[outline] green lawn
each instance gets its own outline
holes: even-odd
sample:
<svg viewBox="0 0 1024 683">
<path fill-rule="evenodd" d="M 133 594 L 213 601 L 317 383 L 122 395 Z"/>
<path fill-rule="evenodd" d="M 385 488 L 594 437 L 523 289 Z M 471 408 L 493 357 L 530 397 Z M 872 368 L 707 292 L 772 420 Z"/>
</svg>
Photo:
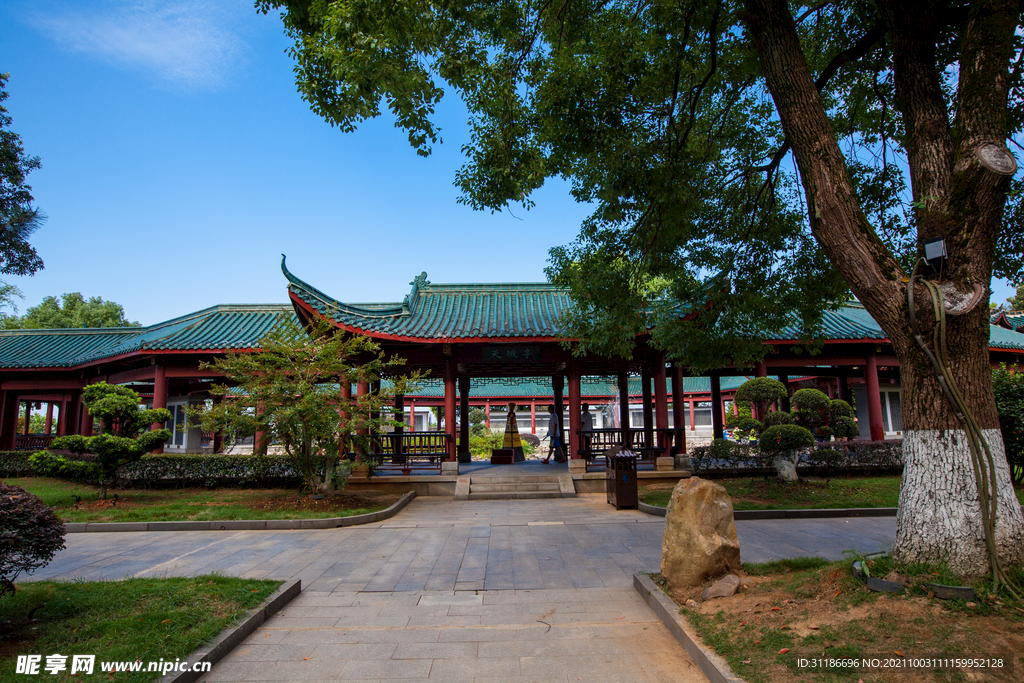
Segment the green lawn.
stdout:
<svg viewBox="0 0 1024 683">
<path fill-rule="evenodd" d="M 735 510 L 810 509 L 897 507 L 901 479 L 897 476 L 880 477 L 834 478 L 829 480 L 805 478 L 802 483 L 786 484 L 770 479 L 721 479 L 713 481 L 724 486 L 732 499 Z M 639 489 L 640 499 L 648 504 L 665 508 L 671 496 L 672 489 L 652 486 Z M 1024 488 L 1019 487 L 1016 492 L 1019 500 L 1024 504 Z"/>
<path fill-rule="evenodd" d="M 258 605 L 281 585 L 281 581 L 251 580 L 209 575 L 185 578 L 134 579 L 112 582 L 35 582 L 19 584 L 17 593 L 0 598 L 0 683 L 43 678 L 51 681 L 116 680 L 120 683 L 151 681 L 161 677 L 151 672 L 120 672 L 114 675 L 99 672 L 101 662 L 142 660 L 144 670 L 150 661 L 184 659 L 196 649 L 210 641 L 218 632 Z M 43 655 L 39 675 L 15 674 L 17 655 Z M 72 655 L 95 655 L 95 667 L 91 676 L 80 674 L 70 675 Z M 67 655 L 67 670 L 54 675 L 42 670 L 51 654 Z"/>
<path fill-rule="evenodd" d="M 226 520 L 302 519 L 353 516 L 382 510 L 397 500 L 400 494 L 369 491 L 354 493 L 346 493 L 314 502 L 311 497 L 289 489 L 264 489 L 248 490 L 220 489 L 208 490 L 202 489 L 108 490 L 108 501 L 97 501 L 98 488 L 48 478 L 33 477 L 5 480 L 38 496 L 66 522 L 203 521 Z M 76 503 L 75 495 L 83 499 Z"/>
</svg>

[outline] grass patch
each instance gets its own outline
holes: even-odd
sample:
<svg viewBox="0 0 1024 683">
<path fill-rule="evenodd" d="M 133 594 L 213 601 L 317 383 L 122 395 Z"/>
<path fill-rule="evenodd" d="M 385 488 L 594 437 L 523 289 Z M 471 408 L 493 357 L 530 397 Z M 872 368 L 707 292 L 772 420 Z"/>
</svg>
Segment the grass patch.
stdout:
<svg viewBox="0 0 1024 683">
<path fill-rule="evenodd" d="M 963 581 L 942 567 L 927 565 L 899 565 L 885 557 L 870 560 L 872 575 L 904 582 L 911 587 L 902 595 L 874 593 L 851 574 L 851 561 L 829 562 L 812 557 L 742 565 L 755 584 L 730 598 L 699 602 L 700 587 L 670 593 L 705 644 L 725 658 L 737 674 L 750 683 L 787 683 L 806 680 L 816 683 L 853 683 L 864 681 L 952 682 L 957 681 L 1024 681 L 1024 606 L 1003 594 L 996 596 L 989 591 L 987 578 Z M 799 659 L 811 660 L 874 657 L 904 662 L 908 659 L 982 657 L 987 655 L 1003 658 L 1003 669 L 970 670 L 925 668 L 854 670 L 836 668 L 824 670 L 798 666 Z M 977 602 L 945 601 L 929 596 L 924 586 L 925 581 L 973 585 L 980 596 Z M 1014 570 L 1016 580 L 1024 579 L 1024 572 Z"/>
<path fill-rule="evenodd" d="M 385 509 L 401 497 L 399 493 L 372 491 L 345 492 L 319 500 L 290 489 L 263 489 L 247 490 L 225 489 L 181 489 L 133 490 L 108 489 L 108 500 L 98 501 L 98 488 L 49 478 L 34 477 L 5 480 L 40 497 L 64 522 L 125 522 L 302 519 L 341 517 L 370 513 Z"/>
<path fill-rule="evenodd" d="M 876 477 L 836 478 L 832 479 L 804 478 L 802 482 L 789 484 L 770 479 L 719 479 L 713 481 L 725 487 L 731 498 L 735 510 L 816 509 L 897 507 L 901 478 L 897 476 Z M 650 505 L 665 507 L 671 498 L 672 488 L 664 485 L 654 485 L 641 488 L 639 492 L 640 500 Z"/>
<path fill-rule="evenodd" d="M 97 655 L 93 677 L 114 679 L 114 675 L 100 674 L 100 662 L 143 660 L 143 669 L 150 661 L 184 659 L 196 649 L 210 641 L 218 632 L 238 619 L 248 610 L 257 606 L 281 585 L 280 581 L 254 580 L 208 575 L 195 577 L 158 579 L 138 578 L 112 582 L 59 582 L 43 581 L 20 584 L 15 595 L 0 598 L 0 683 L 23 681 L 30 677 L 14 674 L 18 654 L 42 654 L 44 666 L 48 654 L 69 655 L 67 671 L 52 675 L 40 669 L 40 676 L 48 680 L 70 681 L 83 680 L 82 675 L 70 676 L 71 654 Z M 153 672 L 118 672 L 115 679 L 122 683 L 151 681 L 160 677 Z"/>
</svg>

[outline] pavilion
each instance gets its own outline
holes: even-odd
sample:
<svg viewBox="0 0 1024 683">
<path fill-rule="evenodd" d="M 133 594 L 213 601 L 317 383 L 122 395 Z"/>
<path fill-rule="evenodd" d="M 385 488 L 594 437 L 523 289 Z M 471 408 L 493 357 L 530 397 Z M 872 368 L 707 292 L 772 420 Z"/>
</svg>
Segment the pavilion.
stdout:
<svg viewBox="0 0 1024 683">
<path fill-rule="evenodd" d="M 201 435 L 180 429 L 188 404 L 206 400 L 211 382 L 221 379 L 217 372 L 199 367 L 230 351 L 253 349 L 282 315 L 295 315 L 302 322 L 316 314 L 329 316 L 340 329 L 373 337 L 385 352 L 407 359 L 407 368 L 427 370 L 432 378 L 418 395 L 397 398 L 396 415 L 408 411 L 415 431 L 416 406 L 442 406 L 446 416 L 459 414 L 460 420 L 444 420 L 444 447 L 449 460 L 457 460 L 457 443 L 468 444 L 469 409 L 472 404 L 496 407 L 509 399 L 523 404 L 535 422 L 536 404 L 555 403 L 557 411 L 566 414 L 571 458 L 579 460 L 582 401 L 618 403 L 618 429 L 631 428 L 631 404 L 641 407 L 642 425 L 632 443 L 664 457 L 686 452 L 687 431 L 694 432 L 694 409 L 709 401 L 713 435 L 723 434 L 725 403 L 739 383 L 726 378 L 745 376 L 750 368 L 723 368 L 707 377 L 688 377 L 687 369 L 673 365 L 641 335 L 631 357 L 574 356 L 556 326 L 560 314 L 571 304 L 565 292 L 547 283 L 433 284 L 422 274 L 412 281 L 410 293 L 400 302 L 357 304 L 340 302 L 293 275 L 281 261 L 290 300 L 288 304 L 218 305 L 144 328 L 0 331 L 0 450 L 45 447 L 55 434 L 93 433 L 92 419 L 81 407 L 81 389 L 98 381 L 130 385 L 154 407 L 167 407 L 173 414 L 174 439 L 166 448 L 172 451 L 195 451 Z M 899 437 L 899 368 L 888 338 L 862 307 L 853 303 L 826 315 L 822 352 L 811 356 L 795 325 L 767 343 L 769 353 L 753 374 L 776 376 L 789 385 L 817 386 L 839 399 L 855 396 L 863 438 Z M 993 324 L 990 345 L 991 362 L 1019 365 L 1024 349 L 1024 333 Z M 28 434 L 31 409 L 45 405 L 47 418 L 43 434 Z M 214 451 L 222 449 L 218 435 L 212 435 Z M 569 462 L 578 470 L 584 463 Z"/>
</svg>

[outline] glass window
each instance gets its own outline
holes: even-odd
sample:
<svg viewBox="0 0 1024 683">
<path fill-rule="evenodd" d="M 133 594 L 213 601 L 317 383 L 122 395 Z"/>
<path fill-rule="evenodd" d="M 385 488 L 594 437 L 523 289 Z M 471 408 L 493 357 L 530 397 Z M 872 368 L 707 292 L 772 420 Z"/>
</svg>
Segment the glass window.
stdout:
<svg viewBox="0 0 1024 683">
<path fill-rule="evenodd" d="M 903 431 L 902 423 L 901 400 L 900 392 L 896 391 L 888 392 L 892 431 L 901 432 Z"/>
</svg>

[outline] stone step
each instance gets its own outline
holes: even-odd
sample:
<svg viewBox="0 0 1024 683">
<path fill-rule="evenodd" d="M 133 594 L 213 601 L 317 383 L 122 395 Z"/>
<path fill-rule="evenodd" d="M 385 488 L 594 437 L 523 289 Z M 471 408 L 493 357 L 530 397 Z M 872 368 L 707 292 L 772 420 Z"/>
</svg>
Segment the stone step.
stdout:
<svg viewBox="0 0 1024 683">
<path fill-rule="evenodd" d="M 488 483 L 484 484 L 471 482 L 470 489 L 470 493 L 512 492 L 545 491 L 559 491 L 560 489 L 558 482 L 548 483 L 520 484 L 492 484 Z"/>
<path fill-rule="evenodd" d="M 558 481 L 557 475 L 521 475 L 499 476 L 471 475 L 470 479 L 472 483 L 489 484 L 507 484 L 530 483 L 550 483 Z"/>
<path fill-rule="evenodd" d="M 506 492 L 484 493 L 471 493 L 467 496 L 469 500 L 499 500 L 522 499 L 538 499 L 561 498 L 561 493 L 557 491 L 534 491 L 530 492 Z"/>
</svg>

